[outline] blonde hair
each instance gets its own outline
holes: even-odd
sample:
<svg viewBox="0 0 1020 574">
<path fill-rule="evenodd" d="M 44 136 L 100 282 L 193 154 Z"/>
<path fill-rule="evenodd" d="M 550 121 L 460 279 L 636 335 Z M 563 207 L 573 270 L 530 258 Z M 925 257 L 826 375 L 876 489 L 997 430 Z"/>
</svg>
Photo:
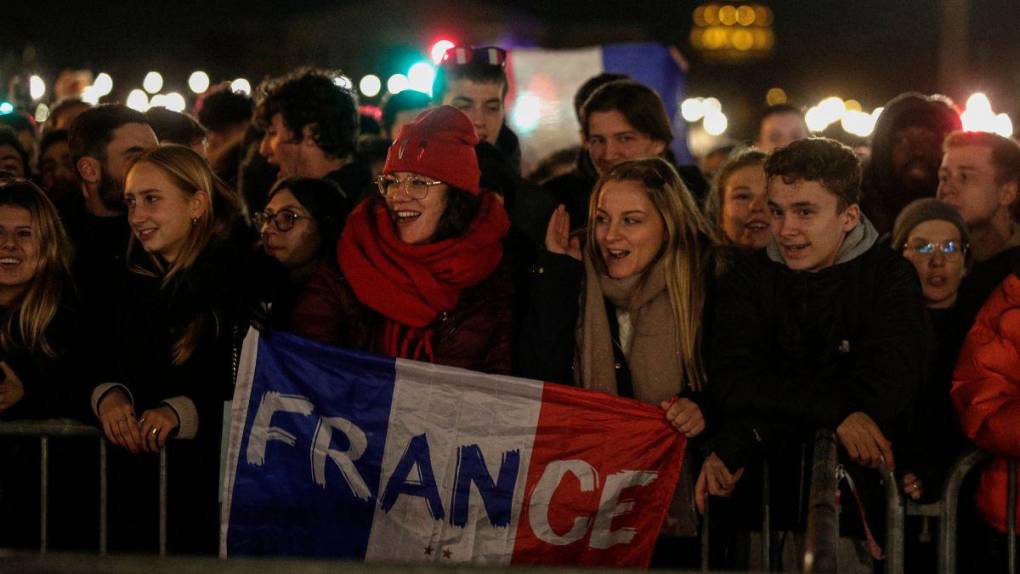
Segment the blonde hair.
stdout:
<svg viewBox="0 0 1020 574">
<path fill-rule="evenodd" d="M 606 270 L 606 264 L 596 246 L 595 227 L 599 195 L 607 183 L 613 181 L 629 181 L 641 183 L 663 221 L 666 237 L 658 257 L 664 261 L 667 289 L 677 333 L 676 348 L 685 378 L 680 387 L 700 391 L 706 378 L 702 356 L 701 323 L 706 297 L 705 278 L 711 271 L 709 249 L 715 242 L 715 233 L 699 209 L 693 197 L 673 167 L 661 157 L 623 162 L 601 177 L 595 187 L 590 200 L 586 252 L 598 269 Z"/>
<path fill-rule="evenodd" d="M 162 145 L 139 156 L 132 164 L 127 173 L 142 163 L 153 166 L 169 179 L 172 184 L 190 196 L 203 191 L 208 197 L 207 208 L 202 215 L 193 220 L 191 230 L 180 252 L 168 268 L 157 255 L 150 253 L 148 257 L 156 272 L 136 264 L 132 265 L 132 271 L 141 274 L 161 278 L 163 288 L 167 287 L 173 278 L 187 271 L 204 251 L 213 237 L 228 235 L 246 213 L 244 202 L 237 193 L 214 174 L 205 159 L 191 148 L 174 144 Z M 200 315 L 192 318 L 182 335 L 173 345 L 173 363 L 179 365 L 190 359 L 205 328 L 205 319 Z M 136 238 L 132 235 L 129 241 L 128 260 L 132 262 L 137 243 Z M 214 316 L 213 330 L 218 330 L 218 319 Z"/>
<path fill-rule="evenodd" d="M 57 353 L 46 337 L 46 330 L 56 315 L 65 294 L 72 286 L 70 268 L 72 249 L 68 236 L 51 201 L 41 189 L 29 181 L 18 179 L 0 183 L 0 206 L 13 206 L 23 208 L 30 213 L 35 236 L 39 244 L 38 265 L 29 285 L 16 302 L 16 311 L 9 314 L 0 327 L 0 345 L 7 353 L 20 344 L 32 350 L 37 350 L 50 357 L 55 357 Z"/>
</svg>

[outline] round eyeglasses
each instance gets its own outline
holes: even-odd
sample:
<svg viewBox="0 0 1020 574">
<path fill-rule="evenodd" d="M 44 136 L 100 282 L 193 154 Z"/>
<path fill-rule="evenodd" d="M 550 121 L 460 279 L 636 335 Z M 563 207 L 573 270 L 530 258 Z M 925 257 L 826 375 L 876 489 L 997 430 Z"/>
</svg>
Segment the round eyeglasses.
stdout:
<svg viewBox="0 0 1020 574">
<path fill-rule="evenodd" d="M 965 254 L 969 246 L 960 242 L 955 240 L 941 241 L 930 241 L 918 239 L 903 246 L 904 251 L 909 252 L 922 257 L 929 257 L 933 255 L 937 252 L 941 253 L 947 260 L 957 260 Z"/>
<path fill-rule="evenodd" d="M 401 179 L 386 175 L 377 177 L 374 181 L 378 187 L 380 194 L 385 198 L 393 197 L 402 191 L 409 197 L 415 200 L 422 200 L 426 198 L 431 187 L 441 185 L 442 182 L 419 176 L 413 176 Z"/>
<path fill-rule="evenodd" d="M 292 229 L 298 220 L 308 218 L 307 216 L 303 216 L 288 210 L 282 210 L 276 213 L 267 210 L 262 212 L 258 212 L 253 215 L 253 221 L 257 229 L 261 230 L 266 224 L 271 222 L 278 232 L 286 232 Z"/>
</svg>

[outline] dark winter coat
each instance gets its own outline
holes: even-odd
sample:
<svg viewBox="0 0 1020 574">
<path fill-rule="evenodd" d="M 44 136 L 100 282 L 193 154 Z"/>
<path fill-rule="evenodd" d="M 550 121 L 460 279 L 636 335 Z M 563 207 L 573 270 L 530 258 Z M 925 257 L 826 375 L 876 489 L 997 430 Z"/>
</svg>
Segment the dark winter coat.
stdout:
<svg viewBox="0 0 1020 574">
<path fill-rule="evenodd" d="M 799 476 L 803 457 L 810 461 L 810 441 L 818 428 L 835 430 L 849 414 L 860 411 L 871 417 L 891 442 L 894 453 L 903 447 L 904 428 L 917 387 L 924 376 L 930 343 L 930 332 L 916 272 L 908 262 L 878 241 L 874 229 L 864 222 L 872 239 L 854 251 L 842 254 L 834 265 L 814 273 L 793 271 L 766 252 L 750 255 L 720 280 L 708 344 L 709 384 L 705 387 L 721 424 L 712 431 L 708 447 L 733 471 L 769 458 L 773 480 L 773 507 L 787 514 L 797 513 L 805 484 Z M 761 483 L 748 476 L 738 484 L 737 491 L 760 492 Z M 871 471 L 857 484 L 868 491 L 868 478 L 877 479 L 877 473 Z"/>
<path fill-rule="evenodd" d="M 239 233 L 227 238 L 214 238 L 191 267 L 162 286 L 162 278 L 130 272 L 124 298 L 109 314 L 109 329 L 102 336 L 108 343 L 110 352 L 93 366 L 92 377 L 97 383 L 112 381 L 129 390 L 137 417 L 147 410 L 169 404 L 180 418 L 179 438 L 168 442 L 170 516 L 168 540 L 170 551 L 207 554 L 217 552 L 218 524 L 219 464 L 225 402 L 231 399 L 241 340 L 246 332 L 254 304 L 247 291 L 253 283 L 248 268 L 251 256 L 248 240 Z M 155 488 L 158 456 L 143 454 L 134 457 L 119 447 L 111 450 L 111 490 L 121 502 L 111 505 L 111 547 L 125 550 L 152 552 L 156 523 Z M 203 332 L 191 356 L 183 364 L 173 364 L 173 346 L 194 316 L 201 319 Z M 94 409 L 109 385 L 98 385 L 92 395 Z"/>
<path fill-rule="evenodd" d="M 439 316 L 429 327 L 434 330 L 432 345 L 435 363 L 495 374 L 510 374 L 511 368 L 512 311 L 513 288 L 509 265 L 504 258 L 503 264 L 485 280 L 462 291 L 454 309 Z M 309 279 L 294 311 L 293 332 L 300 336 L 327 344 L 376 353 L 382 353 L 385 317 L 360 302 L 336 263 L 331 260 L 319 265 Z"/>
</svg>

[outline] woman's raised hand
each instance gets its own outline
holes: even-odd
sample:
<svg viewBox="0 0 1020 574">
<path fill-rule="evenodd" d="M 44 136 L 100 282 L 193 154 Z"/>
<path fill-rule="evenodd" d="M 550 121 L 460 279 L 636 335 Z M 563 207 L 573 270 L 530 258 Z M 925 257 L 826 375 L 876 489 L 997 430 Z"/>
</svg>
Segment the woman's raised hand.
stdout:
<svg viewBox="0 0 1020 574">
<path fill-rule="evenodd" d="M 128 450 L 133 454 L 137 454 L 144 446 L 138 422 L 135 416 L 133 405 L 130 399 L 124 391 L 115 387 L 103 396 L 98 405 L 99 416 L 105 435 L 111 442 Z"/>
<path fill-rule="evenodd" d="M 665 416 L 668 422 L 679 432 L 689 438 L 693 438 L 701 433 L 705 428 L 706 424 L 702 413 L 698 405 L 689 399 L 683 398 L 676 398 L 678 399 L 667 401 L 662 401 L 660 407 L 666 412 Z"/>
<path fill-rule="evenodd" d="M 547 251 L 557 254 L 568 255 L 579 261 L 582 260 L 580 245 L 580 237 L 570 235 L 570 216 L 564 205 L 560 204 L 553 213 L 548 224 L 545 242 Z"/>
</svg>

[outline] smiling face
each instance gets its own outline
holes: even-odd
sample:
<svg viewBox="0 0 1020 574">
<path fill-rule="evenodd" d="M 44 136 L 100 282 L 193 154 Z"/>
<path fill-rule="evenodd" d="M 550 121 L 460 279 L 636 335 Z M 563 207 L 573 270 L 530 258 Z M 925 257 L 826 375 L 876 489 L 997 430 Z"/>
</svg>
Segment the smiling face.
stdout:
<svg viewBox="0 0 1020 574">
<path fill-rule="evenodd" d="M 11 205 L 0 205 L 0 304 L 8 304 L 23 293 L 28 287 L 39 268 L 41 259 L 40 250 L 39 231 L 29 211 L 22 207 Z"/>
<path fill-rule="evenodd" d="M 172 263 L 180 253 L 192 230 L 192 220 L 203 216 L 205 209 L 205 191 L 190 193 L 180 188 L 162 170 L 144 161 L 135 165 L 128 173 L 124 198 L 128 208 L 128 221 L 136 238 L 147 252 L 158 256 L 168 263 Z"/>
<path fill-rule="evenodd" d="M 960 284 L 965 273 L 965 255 L 962 248 L 962 239 L 959 229 L 951 222 L 940 220 L 929 220 L 921 223 L 912 229 L 906 241 L 903 256 L 914 265 L 922 284 L 923 296 L 929 308 L 947 308 L 952 306 L 956 300 Z M 948 255 L 942 250 L 949 242 L 955 242 L 958 250 L 954 253 Z M 930 253 L 926 253 L 928 243 L 934 246 Z"/>
<path fill-rule="evenodd" d="M 817 181 L 794 180 L 788 184 L 780 175 L 768 179 L 768 192 L 769 206 L 772 216 L 772 233 L 776 240 L 785 263 L 792 270 L 816 272 L 831 266 L 836 260 L 847 233 L 859 223 L 860 213 L 858 204 L 850 205 L 841 212 L 838 208 L 838 197 Z"/>
<path fill-rule="evenodd" d="M 274 194 L 264 212 L 271 218 L 281 213 L 289 212 L 295 216 L 292 227 L 286 231 L 280 231 L 270 218 L 262 226 L 260 230 L 263 241 L 263 247 L 267 254 L 275 258 L 289 270 L 296 270 L 313 264 L 317 259 L 321 241 L 315 221 L 301 204 L 289 190 L 284 189 Z"/>
<path fill-rule="evenodd" d="M 407 191 L 413 180 L 434 181 L 430 178 L 409 172 L 395 172 L 388 175 L 399 181 L 406 182 L 398 191 L 390 193 L 385 197 L 386 206 L 400 238 L 404 243 L 417 244 L 429 242 L 435 234 L 447 205 L 448 186 L 441 184 L 430 186 L 424 198 L 414 199 Z"/>
<path fill-rule="evenodd" d="M 595 220 L 595 237 L 599 252 L 605 262 L 609 276 L 615 279 L 623 279 L 644 272 L 658 257 L 665 239 L 665 225 L 659 212 L 651 200 L 643 184 L 635 181 L 610 181 L 605 183 L 598 196 Z"/>
<path fill-rule="evenodd" d="M 721 214 L 721 226 L 730 240 L 736 245 L 753 250 L 763 249 L 770 241 L 770 219 L 767 207 L 766 178 L 762 165 L 752 165 L 735 170 L 727 179 L 723 186 L 723 202 Z"/>
<path fill-rule="evenodd" d="M 619 164 L 625 161 L 656 157 L 662 154 L 667 146 L 666 142 L 653 138 L 647 134 L 639 131 L 630 124 L 622 113 L 616 110 L 592 112 L 587 119 L 588 135 L 586 145 L 590 157 L 599 175 L 603 175 Z"/>
</svg>

